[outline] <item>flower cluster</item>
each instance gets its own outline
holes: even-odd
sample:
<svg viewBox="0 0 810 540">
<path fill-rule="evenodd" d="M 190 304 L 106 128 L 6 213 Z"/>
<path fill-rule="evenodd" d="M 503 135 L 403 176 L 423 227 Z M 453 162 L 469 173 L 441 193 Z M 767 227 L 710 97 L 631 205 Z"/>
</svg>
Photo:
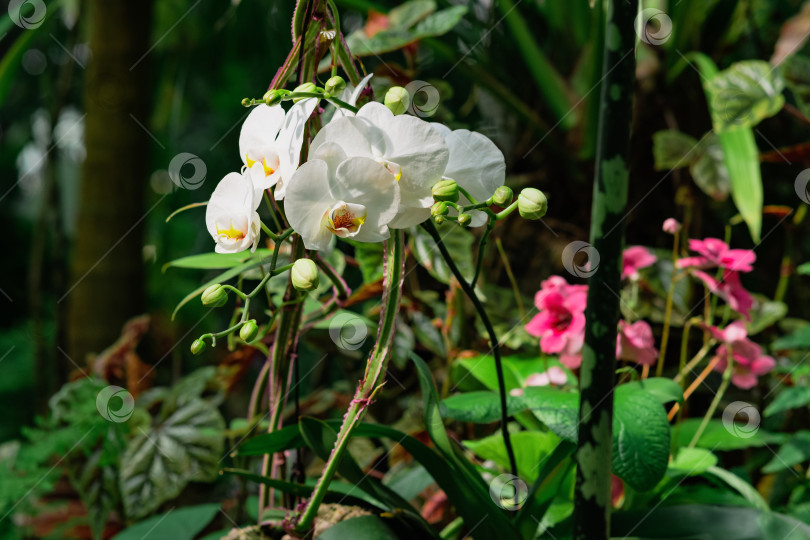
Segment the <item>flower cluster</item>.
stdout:
<svg viewBox="0 0 810 540">
<path fill-rule="evenodd" d="M 505 181 L 505 163 L 503 154 L 491 140 L 481 134 L 465 130 L 452 130 L 441 124 L 427 122 L 415 116 L 395 115 L 388 106 L 371 101 L 355 112 L 340 108 L 309 144 L 309 159 L 299 166 L 299 158 L 306 134 L 306 123 L 318 105 L 318 98 L 309 97 L 297 101 L 286 113 L 280 104 L 261 104 L 255 107 L 242 126 L 239 143 L 244 172 L 228 174 L 218 185 L 208 204 L 206 222 L 218 252 L 236 252 L 257 247 L 261 224 L 256 210 L 265 191 L 273 187 L 273 198 L 284 202 L 284 211 L 291 226 L 302 238 L 306 249 L 322 250 L 328 247 L 333 237 L 346 238 L 361 242 L 379 242 L 389 237 L 389 229 L 401 229 L 417 225 L 429 218 L 434 200 L 433 186 L 442 181 L 448 182 L 461 193 L 452 200 L 444 215 L 454 216 L 463 225 L 482 226 L 491 217 L 476 205 L 491 199 Z M 350 94 L 344 89 L 344 99 L 353 107 L 368 79 Z M 476 206 L 463 216 L 459 212 L 464 205 Z"/>
<path fill-rule="evenodd" d="M 759 345 L 748 339 L 746 327 L 744 321 L 735 321 L 722 330 L 716 327 L 708 326 L 707 328 L 721 344 L 717 349 L 714 358 L 715 370 L 722 372 L 726 370 L 730 358 L 732 362 L 732 371 L 731 382 L 740 389 L 751 389 L 758 383 L 758 377 L 771 371 L 777 365 L 772 357 L 762 354 L 762 350 Z"/>
</svg>

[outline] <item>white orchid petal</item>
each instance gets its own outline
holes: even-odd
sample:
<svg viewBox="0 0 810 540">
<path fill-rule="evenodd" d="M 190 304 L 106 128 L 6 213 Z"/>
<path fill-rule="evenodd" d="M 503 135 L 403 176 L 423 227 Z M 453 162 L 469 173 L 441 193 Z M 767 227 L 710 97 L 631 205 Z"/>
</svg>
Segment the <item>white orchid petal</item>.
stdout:
<svg viewBox="0 0 810 540">
<path fill-rule="evenodd" d="M 352 91 L 350 96 L 347 102 L 351 105 L 356 105 L 357 101 L 359 98 L 362 92 L 366 87 L 369 82 L 373 76 L 373 74 L 368 74 L 361 80 L 356 88 Z"/>
<path fill-rule="evenodd" d="M 388 225 L 390 229 L 403 229 L 418 225 L 430 218 L 430 208 L 417 208 L 400 206 L 400 207 L 396 216 Z"/>
<path fill-rule="evenodd" d="M 332 234 L 322 223 L 324 215 L 337 201 L 333 195 L 330 186 L 330 173 L 327 163 L 321 160 L 313 159 L 302 165 L 294 174 L 285 197 L 285 209 L 288 220 L 293 229 L 300 234 L 307 249 L 321 250 L 327 248 Z"/>
<path fill-rule="evenodd" d="M 491 140 L 482 134 L 461 129 L 443 135 L 450 151 L 450 157 L 444 175 L 453 179 L 479 202 L 490 198 L 497 188 L 504 184 L 505 176 L 505 163 L 503 154 Z"/>
<path fill-rule="evenodd" d="M 258 242 L 259 230 L 259 217 L 255 210 L 258 205 L 256 201 L 256 190 L 252 179 L 253 173 L 245 170 L 245 174 L 235 173 L 230 173 L 221 180 L 212 194 L 206 209 L 206 228 L 216 243 L 215 251 L 225 253 L 239 252 L 249 248 Z"/>
<path fill-rule="evenodd" d="M 285 119 L 285 114 L 280 105 L 269 106 L 264 103 L 254 107 L 244 122 L 240 133 L 239 144 L 240 158 L 247 165 L 247 155 L 249 150 L 273 145 Z"/>
<path fill-rule="evenodd" d="M 364 205 L 367 213 L 365 222 L 356 236 L 355 240 L 366 242 L 375 242 L 388 238 L 388 223 L 396 216 L 399 206 L 399 192 L 397 184 L 392 175 L 381 165 L 372 159 L 363 157 L 348 158 L 337 167 L 333 188 L 335 197 L 348 202 L 354 202 Z"/>
<path fill-rule="evenodd" d="M 277 139 L 277 147 L 280 148 L 281 175 L 285 180 L 289 180 L 299 164 L 306 123 L 319 103 L 318 98 L 308 98 L 295 103 L 287 113 L 282 127 Z"/>
</svg>

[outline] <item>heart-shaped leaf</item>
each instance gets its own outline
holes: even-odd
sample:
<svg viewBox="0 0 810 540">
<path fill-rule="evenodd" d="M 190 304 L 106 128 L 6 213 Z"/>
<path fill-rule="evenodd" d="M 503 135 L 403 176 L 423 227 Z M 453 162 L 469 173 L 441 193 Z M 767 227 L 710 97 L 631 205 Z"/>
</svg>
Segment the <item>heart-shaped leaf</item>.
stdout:
<svg viewBox="0 0 810 540">
<path fill-rule="evenodd" d="M 764 119 L 776 114 L 784 106 L 784 97 L 782 93 L 785 84 L 779 72 L 768 63 L 760 60 L 747 60 L 732 64 L 729 68 L 720 72 L 709 80 L 706 86 L 710 93 L 710 108 L 715 132 L 721 133 L 740 128 L 753 127 Z"/>
</svg>

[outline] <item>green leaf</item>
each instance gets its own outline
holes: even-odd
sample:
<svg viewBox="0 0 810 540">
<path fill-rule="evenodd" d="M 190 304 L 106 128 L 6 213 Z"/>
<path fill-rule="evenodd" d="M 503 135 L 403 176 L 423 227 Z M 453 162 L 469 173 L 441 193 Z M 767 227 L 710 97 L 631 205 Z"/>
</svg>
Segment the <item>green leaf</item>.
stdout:
<svg viewBox="0 0 810 540">
<path fill-rule="evenodd" d="M 769 510 L 768 504 L 755 488 L 750 484 L 738 476 L 731 472 L 715 466 L 707 468 L 706 474 L 714 476 L 718 478 L 733 488 L 739 493 L 756 508 L 763 510 Z"/>
<path fill-rule="evenodd" d="M 260 248 L 254 253 L 247 251 L 236 253 L 219 253 L 213 252 L 194 255 L 183 257 L 169 262 L 164 265 L 162 271 L 166 271 L 169 267 L 192 269 L 225 269 L 237 267 L 249 261 L 257 261 L 272 256 L 272 250 L 264 248 Z"/>
<path fill-rule="evenodd" d="M 298 424 L 286 426 L 271 433 L 266 433 L 253 437 L 240 445 L 235 453 L 240 456 L 250 456 L 261 455 L 280 452 L 291 449 L 299 448 L 304 445 L 304 441 L 301 435 Z"/>
<path fill-rule="evenodd" d="M 435 12 L 437 8 L 436 3 L 432 0 L 411 0 L 391 9 L 388 13 L 388 20 L 389 28 L 402 29 L 406 29 L 411 27 L 431 14 Z"/>
<path fill-rule="evenodd" d="M 767 474 L 776 473 L 790 468 L 806 461 L 810 460 L 810 431 L 802 430 L 797 432 L 783 445 L 779 449 L 772 459 L 763 467 L 762 472 Z"/>
<path fill-rule="evenodd" d="M 655 169 L 659 171 L 664 171 L 689 166 L 696 162 L 700 154 L 696 150 L 699 141 L 688 135 L 676 130 L 664 130 L 656 132 L 653 136 L 653 150 Z"/>
<path fill-rule="evenodd" d="M 707 425 L 697 444 L 698 447 L 710 449 L 714 451 L 727 451 L 758 447 L 773 444 L 778 444 L 784 441 L 786 437 L 784 434 L 768 432 L 762 429 L 748 430 L 739 429 L 736 435 L 733 428 L 728 430 L 720 419 L 711 419 Z M 683 421 L 677 432 L 677 446 L 688 446 L 703 418 L 692 418 Z"/>
<path fill-rule="evenodd" d="M 662 377 L 653 377 L 643 380 L 630 382 L 623 385 L 632 388 L 636 388 L 645 390 L 658 399 L 661 404 L 667 404 L 673 402 L 683 403 L 683 394 L 680 385 L 671 379 Z"/>
<path fill-rule="evenodd" d="M 578 415 L 579 409 L 579 393 L 565 392 L 558 389 L 546 387 L 528 387 L 524 389 L 522 399 L 532 411 L 537 418 L 559 437 L 570 442 L 576 442 L 577 438 Z"/>
<path fill-rule="evenodd" d="M 810 58 L 806 56 L 798 54 L 793 54 L 786 59 L 781 65 L 782 74 L 788 87 L 792 93 L 798 107 L 804 116 L 810 118 Z"/>
<path fill-rule="evenodd" d="M 469 231 L 455 224 L 447 222 L 441 225 L 436 225 L 443 242 L 452 256 L 461 273 L 467 280 L 471 279 L 474 272 L 473 246 L 476 237 Z M 444 261 L 432 237 L 420 227 L 411 228 L 411 245 L 414 256 L 419 264 L 425 268 L 434 278 L 443 283 L 448 284 L 452 276 L 452 272 Z"/>
<path fill-rule="evenodd" d="M 716 134 L 710 133 L 700 143 L 695 162 L 690 165 L 690 173 L 694 181 L 702 191 L 712 198 L 718 201 L 726 200 L 731 189 L 729 174 L 725 161 L 725 152 Z"/>
<path fill-rule="evenodd" d="M 810 526 L 785 515 L 748 507 L 732 507 L 689 504 L 691 505 L 663 506 L 626 512 L 616 512 L 612 517 L 611 537 L 627 537 L 651 539 L 712 539 L 735 540 L 770 539 L 783 540 L 803 540 L 810 537 Z"/>
<path fill-rule="evenodd" d="M 711 451 L 701 448 L 696 448 L 682 447 L 677 452 L 668 467 L 668 474 L 675 476 L 696 476 L 702 474 L 711 467 L 715 466 L 718 462 L 717 458 Z"/>
<path fill-rule="evenodd" d="M 796 269 L 797 274 L 802 275 L 810 275 L 810 262 L 806 262 L 798 266 Z"/>
<path fill-rule="evenodd" d="M 183 402 L 176 400 L 166 400 L 157 418 L 165 419 L 147 429 L 139 428 L 129 442 L 121 459 L 120 486 L 125 512 L 130 519 L 138 519 L 150 514 L 164 502 L 177 496 L 190 481 L 211 481 L 217 478 L 219 463 L 224 451 L 224 436 L 225 422 L 216 407 L 209 402 L 198 398 L 193 398 Z"/>
<path fill-rule="evenodd" d="M 489 391 L 476 391 L 457 394 L 449 397 L 441 402 L 440 409 L 442 417 L 465 422 L 480 423 L 488 423 L 499 421 L 501 417 L 500 397 L 497 393 Z M 527 408 L 526 404 L 520 397 L 507 395 L 507 414 L 511 416 Z"/>
<path fill-rule="evenodd" d="M 375 515 L 365 515 L 341 521 L 330 527 L 318 536 L 318 540 L 343 540 L 347 539 L 358 540 L 397 540 L 398 536 L 389 528 L 381 518 Z"/>
<path fill-rule="evenodd" d="M 767 417 L 792 409 L 806 407 L 810 402 L 810 387 L 806 386 L 785 387 L 765 409 L 763 414 Z"/>
<path fill-rule="evenodd" d="M 510 438 L 517 463 L 518 476 L 526 482 L 530 482 L 537 478 L 539 467 L 545 458 L 550 455 L 560 442 L 559 438 L 550 432 L 528 431 L 519 431 L 511 434 Z M 468 440 L 463 442 L 464 446 L 470 449 L 483 459 L 493 461 L 505 469 L 508 469 L 510 465 L 502 434 L 500 432 L 477 440 Z"/>
<path fill-rule="evenodd" d="M 639 388 L 627 385 L 621 385 L 615 389 L 613 452 L 613 472 L 634 489 L 638 491 L 646 491 L 656 486 L 666 473 L 669 456 L 670 440 L 670 428 L 666 413 L 658 398 L 651 393 Z"/>
<path fill-rule="evenodd" d="M 760 239 L 763 201 L 763 192 L 758 150 L 755 141 L 751 127 L 738 126 L 732 131 L 723 131 L 723 126 L 714 120 L 723 114 L 714 111 L 715 107 L 723 105 L 714 98 L 713 89 L 733 88 L 734 77 L 712 86 L 713 79 L 719 75 L 716 65 L 708 56 L 702 53 L 690 53 L 687 57 L 696 63 L 704 81 L 703 85 L 713 120 L 714 129 L 717 134 L 723 149 L 725 164 L 730 178 L 732 199 L 748 227 L 753 240 L 758 243 Z"/>
<path fill-rule="evenodd" d="M 778 322 L 786 316 L 788 312 L 787 304 L 783 302 L 769 300 L 765 295 L 753 294 L 755 300 L 754 307 L 750 312 L 751 320 L 747 325 L 748 336 L 756 334 Z"/>
<path fill-rule="evenodd" d="M 784 104 L 783 88 L 785 83 L 779 72 L 766 61 L 756 60 L 747 60 L 734 63 L 728 68 L 710 79 L 706 85 L 710 95 L 710 107 L 714 128 L 718 134 L 740 128 L 752 128 L 764 119 L 774 115 L 780 111 Z"/>
<path fill-rule="evenodd" d="M 771 344 L 771 350 L 777 351 L 781 350 L 804 349 L 810 349 L 810 325 L 807 325 L 800 328 L 787 335 L 776 340 Z"/>
<path fill-rule="evenodd" d="M 169 538 L 173 540 L 192 540 L 211 522 L 218 512 L 219 504 L 203 504 L 201 505 L 178 508 L 137 523 L 116 535 L 113 540 L 141 540 L 145 538 Z"/>
<path fill-rule="evenodd" d="M 494 357 L 490 355 L 483 355 L 475 357 L 458 359 L 453 364 L 460 366 L 486 387 L 492 390 L 498 390 L 497 375 Z M 502 358 L 504 365 L 504 378 L 507 391 L 522 387 L 518 375 L 506 366 L 508 357 Z M 466 374 L 457 378 L 459 385 Z"/>
</svg>

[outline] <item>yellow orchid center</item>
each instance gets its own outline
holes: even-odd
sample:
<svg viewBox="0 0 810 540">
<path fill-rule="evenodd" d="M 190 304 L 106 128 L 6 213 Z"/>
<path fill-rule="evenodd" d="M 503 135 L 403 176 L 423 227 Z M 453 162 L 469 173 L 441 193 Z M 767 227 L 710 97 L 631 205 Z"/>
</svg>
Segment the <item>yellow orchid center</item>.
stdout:
<svg viewBox="0 0 810 540">
<path fill-rule="evenodd" d="M 270 176 L 277 170 L 279 163 L 278 156 L 273 155 L 268 158 L 268 156 L 261 157 L 257 156 L 257 160 L 250 157 L 250 151 L 246 155 L 246 163 L 248 168 L 251 168 L 255 163 L 260 162 L 264 170 L 265 176 Z"/>
<path fill-rule="evenodd" d="M 381 163 L 394 177 L 397 182 L 399 182 L 402 176 L 401 167 L 399 164 L 383 160 Z"/>
<path fill-rule="evenodd" d="M 242 240 L 245 236 L 245 232 L 238 229 L 234 226 L 231 220 L 227 229 L 223 228 L 220 228 L 219 224 L 216 225 L 216 230 L 218 235 L 223 236 L 235 240 Z"/>
<path fill-rule="evenodd" d="M 366 208 L 362 205 L 347 203 L 341 201 L 326 211 L 324 216 L 326 228 L 336 235 L 342 238 L 350 237 L 356 235 L 367 218 Z"/>
</svg>

